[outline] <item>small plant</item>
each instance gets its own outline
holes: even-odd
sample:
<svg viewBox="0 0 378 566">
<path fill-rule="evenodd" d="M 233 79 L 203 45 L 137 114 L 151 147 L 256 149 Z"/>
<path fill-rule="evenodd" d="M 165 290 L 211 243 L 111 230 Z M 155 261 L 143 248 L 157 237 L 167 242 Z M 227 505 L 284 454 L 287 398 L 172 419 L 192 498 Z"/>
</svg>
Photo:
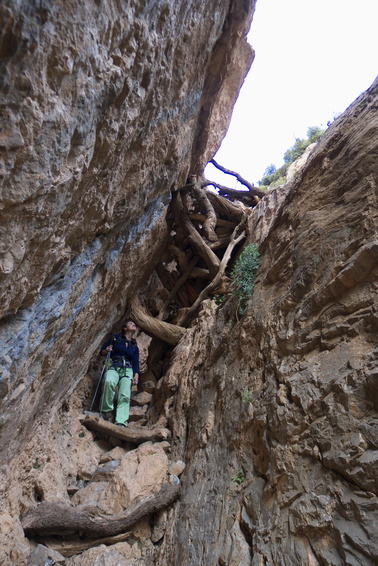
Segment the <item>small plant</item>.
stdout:
<svg viewBox="0 0 378 566">
<path fill-rule="evenodd" d="M 36 469 L 37 469 L 41 468 L 41 464 L 42 465 L 38 458 L 37 457 L 33 464 L 33 468 Z"/>
<path fill-rule="evenodd" d="M 252 393 L 248 390 L 247 389 L 244 393 L 243 398 L 243 402 L 246 403 L 250 403 L 252 399 Z"/>
<path fill-rule="evenodd" d="M 242 469 L 239 469 L 237 473 L 233 478 L 232 476 L 232 481 L 234 481 L 239 487 L 245 480 L 245 478 Z"/>
<path fill-rule="evenodd" d="M 252 295 L 254 286 L 254 280 L 260 264 L 260 256 L 258 244 L 250 243 L 243 251 L 237 260 L 231 274 L 235 287 L 233 294 L 239 298 L 239 312 L 242 316 L 246 307 L 248 301 Z"/>
<path fill-rule="evenodd" d="M 214 295 L 213 299 L 218 306 L 222 304 L 226 297 L 225 293 L 220 295 Z"/>
<path fill-rule="evenodd" d="M 79 438 L 84 438 L 85 436 L 85 432 L 84 431 L 80 431 L 79 434 Z"/>
</svg>

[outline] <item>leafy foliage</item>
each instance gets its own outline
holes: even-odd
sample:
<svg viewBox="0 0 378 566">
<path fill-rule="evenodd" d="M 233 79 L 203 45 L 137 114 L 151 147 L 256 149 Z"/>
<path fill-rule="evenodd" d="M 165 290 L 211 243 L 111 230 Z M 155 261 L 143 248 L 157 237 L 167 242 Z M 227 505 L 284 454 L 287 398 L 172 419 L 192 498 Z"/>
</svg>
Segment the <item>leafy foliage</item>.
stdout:
<svg viewBox="0 0 378 566">
<path fill-rule="evenodd" d="M 269 188 L 273 188 L 278 185 L 284 183 L 286 180 L 286 175 L 289 165 L 290 164 L 285 164 L 278 169 L 275 169 L 274 173 L 266 174 L 269 169 L 268 167 L 261 181 L 258 182 L 264 186 L 269 186 Z"/>
<path fill-rule="evenodd" d="M 273 188 L 286 182 L 287 171 L 291 163 L 292 163 L 305 152 L 306 148 L 311 144 L 319 140 L 319 139 L 324 132 L 324 130 L 316 126 L 308 127 L 307 134 L 307 139 L 301 139 L 297 138 L 293 146 L 286 151 L 283 158 L 285 162 L 283 166 L 277 169 L 274 164 L 270 164 L 266 169 L 263 178 L 257 183 L 261 188 L 266 187 Z"/>
<path fill-rule="evenodd" d="M 220 295 L 214 295 L 213 299 L 218 306 L 222 304 L 226 297 L 225 293 Z"/>
<path fill-rule="evenodd" d="M 237 473 L 232 479 L 238 486 L 242 484 L 245 480 L 245 478 L 242 469 L 239 469 Z"/>
<path fill-rule="evenodd" d="M 258 244 L 250 243 L 243 251 L 237 260 L 231 273 L 231 277 L 235 286 L 234 295 L 238 297 L 239 301 L 239 313 L 243 314 L 248 301 L 252 295 L 255 277 L 260 264 L 260 256 Z"/>
<path fill-rule="evenodd" d="M 252 400 L 252 395 L 251 391 L 247 390 L 246 390 L 243 395 L 243 402 L 247 404 L 251 402 Z"/>
</svg>

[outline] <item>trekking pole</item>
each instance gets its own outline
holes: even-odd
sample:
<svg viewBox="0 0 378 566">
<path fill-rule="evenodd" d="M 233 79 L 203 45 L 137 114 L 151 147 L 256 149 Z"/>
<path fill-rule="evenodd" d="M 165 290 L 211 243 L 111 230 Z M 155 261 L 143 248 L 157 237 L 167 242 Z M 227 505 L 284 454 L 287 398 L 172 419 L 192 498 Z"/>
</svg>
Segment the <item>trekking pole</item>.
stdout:
<svg viewBox="0 0 378 566">
<path fill-rule="evenodd" d="M 108 365 L 108 361 L 110 357 L 111 352 L 109 351 L 106 356 L 106 357 L 100 376 L 92 402 L 89 410 L 92 411 L 93 407 L 99 388 L 101 384 L 104 373 Z M 101 406 L 100 410 L 102 408 Z"/>
</svg>

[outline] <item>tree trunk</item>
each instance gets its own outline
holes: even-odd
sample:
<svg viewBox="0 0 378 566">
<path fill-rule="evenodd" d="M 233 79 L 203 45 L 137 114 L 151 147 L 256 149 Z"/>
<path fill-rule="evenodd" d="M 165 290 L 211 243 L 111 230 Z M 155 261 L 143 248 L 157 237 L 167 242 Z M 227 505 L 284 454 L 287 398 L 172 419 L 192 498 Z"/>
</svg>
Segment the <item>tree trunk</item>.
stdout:
<svg viewBox="0 0 378 566">
<path fill-rule="evenodd" d="M 43 502 L 27 514 L 22 521 L 23 528 L 26 536 L 32 537 L 38 535 L 51 535 L 55 534 L 64 535 L 75 533 L 79 531 L 89 537 L 108 537 L 123 533 L 130 529 L 134 524 L 147 515 L 159 512 L 179 498 L 182 486 L 165 483 L 159 493 L 150 495 L 135 503 L 124 513 L 113 515 L 106 514 L 100 506 L 91 504 L 72 507 L 61 503 Z"/>
<path fill-rule="evenodd" d="M 170 431 L 165 428 L 161 428 L 149 429 L 145 427 L 141 428 L 127 427 L 127 428 L 118 426 L 96 416 L 91 415 L 87 415 L 83 421 L 83 425 L 92 430 L 95 430 L 114 437 L 129 443 L 138 445 L 146 441 L 159 442 L 169 440 L 171 435 Z"/>
<path fill-rule="evenodd" d="M 150 316 L 142 306 L 137 298 L 134 298 L 131 304 L 131 315 L 139 326 L 148 333 L 170 344 L 175 346 L 185 334 L 186 330 L 175 325 L 162 321 L 160 321 Z"/>
</svg>

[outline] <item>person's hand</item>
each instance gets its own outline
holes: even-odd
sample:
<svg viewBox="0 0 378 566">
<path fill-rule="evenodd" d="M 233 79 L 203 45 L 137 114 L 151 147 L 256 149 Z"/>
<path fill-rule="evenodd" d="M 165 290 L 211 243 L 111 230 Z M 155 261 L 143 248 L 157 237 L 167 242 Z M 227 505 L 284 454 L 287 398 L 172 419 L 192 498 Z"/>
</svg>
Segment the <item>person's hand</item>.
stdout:
<svg viewBox="0 0 378 566">
<path fill-rule="evenodd" d="M 139 380 L 139 375 L 137 374 L 135 374 L 133 380 L 133 385 L 137 385 Z"/>
<path fill-rule="evenodd" d="M 111 345 L 110 345 L 104 350 L 107 352 L 111 352 L 113 350 L 113 346 Z"/>
</svg>

